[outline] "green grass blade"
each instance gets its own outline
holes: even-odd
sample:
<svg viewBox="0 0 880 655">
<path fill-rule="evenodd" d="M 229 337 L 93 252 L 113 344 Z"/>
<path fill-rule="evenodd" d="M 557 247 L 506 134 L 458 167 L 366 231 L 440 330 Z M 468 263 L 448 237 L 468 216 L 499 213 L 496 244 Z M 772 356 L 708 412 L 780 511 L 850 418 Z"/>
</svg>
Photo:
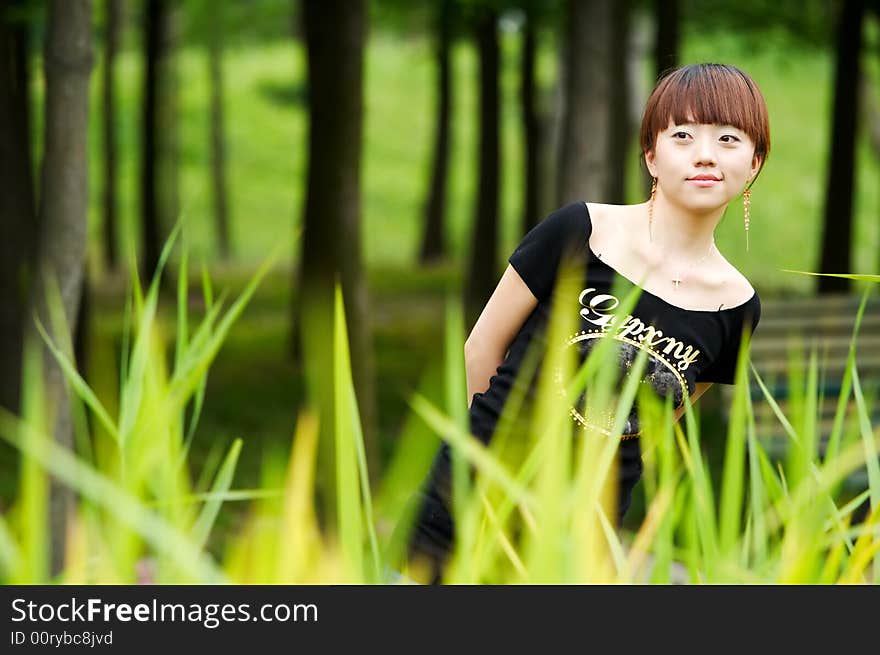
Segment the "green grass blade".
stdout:
<svg viewBox="0 0 880 655">
<path fill-rule="evenodd" d="M 853 365 L 852 372 L 853 391 L 855 397 L 863 446 L 870 493 L 871 509 L 875 512 L 880 511 L 880 464 L 871 424 L 871 417 L 862 390 L 857 367 Z M 880 580 L 880 558 L 874 558 L 874 580 Z"/>
<path fill-rule="evenodd" d="M 119 444 L 119 433 L 115 423 L 103 405 L 66 355 L 56 346 L 40 321 L 36 319 L 35 324 L 38 332 L 46 346 L 55 359 L 73 389 L 94 414 L 102 426 L 115 441 Z"/>
<path fill-rule="evenodd" d="M 47 416 L 41 350 L 34 339 L 26 339 L 22 371 L 22 411 L 24 420 L 37 427 L 35 431 L 22 431 L 18 421 L 9 428 L 10 436 L 21 442 L 37 456 L 30 456 L 22 450 L 19 479 L 18 532 L 22 552 L 21 568 L 16 571 L 14 583 L 40 584 L 48 581 L 51 536 L 49 518 L 49 480 L 45 469 L 41 464 L 38 456 L 44 456 L 51 440 L 51 418 Z M 0 417 L 6 411 L 0 407 Z"/>
<path fill-rule="evenodd" d="M 16 573 L 20 571 L 22 559 L 21 551 L 4 517 L 0 514 L 0 579 L 6 583 L 15 579 Z"/>
<path fill-rule="evenodd" d="M 752 374 L 763 394 L 765 399 L 788 436 L 794 443 L 799 444 L 800 440 L 794 428 L 788 419 L 784 414 L 770 391 L 755 367 L 751 362 L 751 368 Z"/>
<path fill-rule="evenodd" d="M 383 521 L 394 527 L 385 544 L 383 562 L 399 563 L 404 554 L 414 523 L 421 486 L 429 473 L 432 461 L 440 442 L 428 426 L 413 412 L 408 412 L 405 419 L 390 461 L 385 468 L 375 498 L 377 521 Z M 418 393 L 436 400 L 437 404 L 443 404 L 443 388 L 442 361 L 435 359 L 424 370 L 418 385 Z M 404 403 L 414 389 L 401 390 L 401 399 Z"/>
<path fill-rule="evenodd" d="M 749 497 L 750 508 L 751 546 L 752 563 L 757 570 L 764 570 L 768 556 L 768 534 L 764 511 L 767 501 L 767 492 L 761 469 L 759 446 L 756 434 L 755 420 L 751 405 L 749 404 L 747 431 L 749 477 L 750 492 Z M 749 540 L 745 539 L 745 544 L 749 544 Z"/>
<path fill-rule="evenodd" d="M 626 554 L 616 530 L 609 520 L 601 504 L 597 504 L 595 509 L 598 517 L 611 554 L 614 565 L 618 576 L 621 576 L 628 572 L 628 563 Z"/>
<path fill-rule="evenodd" d="M 287 245 L 281 242 L 264 262 L 220 321 L 216 329 L 207 339 L 205 344 L 185 359 L 180 369 L 176 369 L 169 388 L 169 398 L 173 407 L 180 407 L 199 384 L 228 334 L 229 330 L 245 309 L 265 276 L 280 256 Z"/>
<path fill-rule="evenodd" d="M 469 429 L 467 408 L 468 404 L 464 357 L 464 320 L 460 302 L 450 292 L 446 299 L 444 342 L 444 392 L 446 412 L 463 432 Z M 466 525 L 466 508 L 472 492 L 470 481 L 470 473 L 465 457 L 454 447 L 451 451 L 452 491 L 452 513 L 454 522 L 461 527 Z M 459 558 L 457 564 L 462 570 L 471 571 L 475 532 L 467 529 L 459 529 L 457 548 Z"/>
<path fill-rule="evenodd" d="M 150 341 L 153 337 L 153 333 L 157 312 L 159 288 L 162 273 L 172 250 L 177 237 L 182 228 L 179 221 L 172 230 L 161 252 L 155 273 L 145 299 L 140 303 L 140 290 L 136 284 L 134 290 L 137 306 L 137 326 L 134 346 L 127 378 L 123 379 L 120 397 L 119 441 L 121 445 L 120 451 L 125 463 L 126 444 L 129 439 L 143 400 L 145 378 L 149 364 Z"/>
<path fill-rule="evenodd" d="M 823 527 L 827 531 L 831 530 L 835 523 L 841 522 L 851 515 L 854 511 L 860 507 L 865 500 L 869 498 L 872 490 L 868 488 L 853 498 L 842 507 L 838 509 L 836 515 L 828 519 Z"/>
<path fill-rule="evenodd" d="M 818 402 L 819 389 L 818 380 L 818 363 L 815 345 L 811 348 L 808 368 L 804 401 L 804 412 L 800 431 L 802 447 L 805 459 L 808 463 L 812 463 L 818 456 L 818 444 L 820 436 L 818 432 L 819 417 L 817 416 L 820 406 Z"/>
<path fill-rule="evenodd" d="M 191 417 L 185 440 L 184 451 L 184 457 L 188 454 L 199 422 L 204 404 L 205 395 L 207 386 L 208 375 L 206 370 L 205 375 L 200 380 L 196 390 L 193 408 Z M 213 292 L 211 286 L 210 278 L 207 273 L 207 269 L 203 264 L 202 273 L 202 289 L 206 311 L 211 314 L 213 307 Z"/>
<path fill-rule="evenodd" d="M 124 458 L 127 443 L 131 436 L 143 400 L 145 377 L 149 363 L 150 341 L 153 333 L 157 302 L 157 293 L 154 287 L 144 300 L 143 307 L 137 318 L 137 325 L 133 347 L 126 378 L 123 382 L 120 404 L 118 432 L 121 453 Z"/>
<path fill-rule="evenodd" d="M 510 494 L 515 502 L 524 504 L 529 507 L 535 507 L 535 499 L 528 489 L 519 482 L 494 458 L 480 441 L 468 433 L 463 431 L 452 421 L 445 416 L 428 400 L 416 393 L 409 399 L 410 406 L 439 436 L 461 451 L 470 463 L 477 467 L 487 478 L 500 485 L 506 493 Z"/>
<path fill-rule="evenodd" d="M 204 583 L 218 583 L 226 581 L 224 574 L 207 555 L 199 551 L 190 540 L 161 518 L 149 510 L 133 496 L 64 448 L 52 442 L 44 435 L 0 407 L 0 436 L 50 472 L 55 478 L 72 488 L 85 498 L 109 512 L 116 520 L 134 530 L 158 552 L 177 562 L 181 572 L 186 571 L 197 581 Z"/>
<path fill-rule="evenodd" d="M 46 275 L 43 287 L 45 306 L 48 316 L 49 326 L 41 324 L 39 316 L 35 312 L 34 321 L 45 335 L 49 330 L 44 328 L 49 327 L 55 336 L 52 340 L 55 347 L 51 357 L 57 360 L 57 354 L 63 353 L 70 369 L 65 370 L 61 362 L 57 365 L 62 369 L 63 393 L 66 399 L 67 407 L 73 430 L 75 449 L 89 459 L 93 459 L 92 446 L 85 407 L 79 394 L 70 392 L 71 384 L 70 368 L 75 370 L 75 357 L 72 339 L 72 331 L 66 315 L 59 282 L 54 275 Z"/>
<path fill-rule="evenodd" d="M 336 432 L 335 437 L 337 495 L 338 511 L 337 515 L 339 540 L 351 582 L 362 582 L 365 577 L 363 554 L 363 522 L 358 481 L 356 456 L 349 430 L 357 420 L 350 416 L 351 409 L 343 381 L 346 363 L 341 351 L 347 350 L 348 344 L 343 342 L 347 337 L 339 332 L 338 319 L 334 329 L 334 400 Z"/>
<path fill-rule="evenodd" d="M 344 305 L 341 288 L 338 282 L 335 289 L 334 334 L 334 396 L 336 436 L 339 533 L 344 553 L 356 580 L 366 580 L 377 583 L 382 579 L 378 543 L 376 536 L 363 435 L 356 396 L 352 379 Z M 365 529 L 369 540 L 371 568 L 364 571 L 363 543 Z"/>
<path fill-rule="evenodd" d="M 852 380 L 852 371 L 856 364 L 856 342 L 869 296 L 870 289 L 866 289 L 862 296 L 855 319 L 850 339 L 846 364 L 839 394 L 831 432 L 827 444 L 825 458 L 833 457 L 839 452 L 845 417 L 851 392 Z"/>
<path fill-rule="evenodd" d="M 820 273 L 804 271 L 800 271 L 787 269 L 780 269 L 784 272 L 789 272 L 806 275 L 815 276 L 822 276 L 844 278 L 859 281 L 876 282 L 880 282 L 880 275 L 866 274 L 836 273 Z"/>
<path fill-rule="evenodd" d="M 254 489 L 236 489 L 223 492 L 205 492 L 188 494 L 171 501 L 159 501 L 145 502 L 144 505 L 150 507 L 164 507 L 174 505 L 186 505 L 203 503 L 214 500 L 227 501 L 244 501 L 266 499 L 282 498 L 285 493 L 284 489 L 259 487 Z"/>
<path fill-rule="evenodd" d="M 692 502 L 692 510 L 690 518 L 697 547 L 689 565 L 692 569 L 692 574 L 697 576 L 698 570 L 696 562 L 702 563 L 704 568 L 701 574 L 713 582 L 715 577 L 714 567 L 719 558 L 718 530 L 712 486 L 711 475 L 702 457 L 699 439 L 699 430 L 692 412 L 687 410 L 685 414 L 687 437 L 683 433 L 680 425 L 674 424 L 676 440 L 690 480 L 693 495 Z M 697 548 L 702 559 L 697 560 L 696 553 Z"/>
<path fill-rule="evenodd" d="M 202 261 L 201 272 L 202 290 L 206 309 L 210 309 L 214 301 L 213 288 L 207 265 Z"/>
<path fill-rule="evenodd" d="M 242 439 L 235 439 L 216 477 L 210 493 L 212 497 L 204 505 L 192 529 L 192 539 L 195 546 L 199 548 L 204 548 L 221 506 L 223 495 L 229 492 L 242 445 Z"/>
<path fill-rule="evenodd" d="M 175 357 L 174 364 L 175 368 L 179 366 L 188 341 L 188 255 L 187 250 L 184 246 L 179 267 L 177 291 L 177 328 L 175 344 Z"/>
<path fill-rule="evenodd" d="M 132 322 L 133 308 L 132 310 L 134 292 L 130 290 L 126 295 L 123 313 L 123 318 L 121 339 L 119 371 L 119 382 L 118 397 L 122 398 L 124 392 L 125 382 L 128 376 L 130 356 Z"/>
</svg>

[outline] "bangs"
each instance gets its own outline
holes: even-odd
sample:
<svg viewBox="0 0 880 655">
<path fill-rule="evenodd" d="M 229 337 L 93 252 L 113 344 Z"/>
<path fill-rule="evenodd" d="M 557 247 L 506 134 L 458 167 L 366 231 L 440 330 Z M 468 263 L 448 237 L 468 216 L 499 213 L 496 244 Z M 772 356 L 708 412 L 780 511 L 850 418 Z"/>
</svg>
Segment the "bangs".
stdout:
<svg viewBox="0 0 880 655">
<path fill-rule="evenodd" d="M 653 149 L 656 135 L 667 128 L 670 122 L 731 125 L 745 132 L 755 144 L 755 155 L 760 155 L 764 161 L 770 149 L 768 113 L 763 95 L 753 80 L 741 70 L 733 66 L 718 64 L 696 64 L 675 69 L 660 80 L 648 101 L 642 123 L 640 139 L 642 151 L 647 152 Z"/>
</svg>

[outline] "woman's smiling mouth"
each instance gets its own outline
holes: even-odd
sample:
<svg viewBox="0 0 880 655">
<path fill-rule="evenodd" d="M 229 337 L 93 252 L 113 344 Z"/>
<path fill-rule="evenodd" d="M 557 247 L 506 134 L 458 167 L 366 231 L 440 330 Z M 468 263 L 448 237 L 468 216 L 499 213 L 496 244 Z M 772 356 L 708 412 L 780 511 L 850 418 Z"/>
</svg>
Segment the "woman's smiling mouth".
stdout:
<svg viewBox="0 0 880 655">
<path fill-rule="evenodd" d="M 687 181 L 699 187 L 709 187 L 713 186 L 721 181 L 720 179 L 712 175 L 705 175 L 700 175 L 687 179 Z"/>
</svg>

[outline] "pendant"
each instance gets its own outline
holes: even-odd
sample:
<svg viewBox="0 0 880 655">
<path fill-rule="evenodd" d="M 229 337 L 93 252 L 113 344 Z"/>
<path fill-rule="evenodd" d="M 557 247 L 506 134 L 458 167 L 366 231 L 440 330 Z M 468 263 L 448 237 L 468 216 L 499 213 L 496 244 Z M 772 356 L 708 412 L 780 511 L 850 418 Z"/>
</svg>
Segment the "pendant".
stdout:
<svg viewBox="0 0 880 655">
<path fill-rule="evenodd" d="M 682 281 L 681 279 L 677 278 L 673 278 L 672 281 L 674 286 L 674 290 L 677 290 L 679 285 Z"/>
</svg>

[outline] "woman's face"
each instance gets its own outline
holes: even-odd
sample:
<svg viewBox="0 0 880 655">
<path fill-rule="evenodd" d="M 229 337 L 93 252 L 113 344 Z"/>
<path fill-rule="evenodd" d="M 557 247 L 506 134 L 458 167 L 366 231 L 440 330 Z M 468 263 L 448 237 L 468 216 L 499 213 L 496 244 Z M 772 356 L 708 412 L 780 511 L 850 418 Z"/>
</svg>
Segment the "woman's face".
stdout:
<svg viewBox="0 0 880 655">
<path fill-rule="evenodd" d="M 755 147 L 751 138 L 740 129 L 727 125 L 684 123 L 677 125 L 671 120 L 669 126 L 658 133 L 653 151 L 645 154 L 646 163 L 652 176 L 657 178 L 658 189 L 669 202 L 697 212 L 711 211 L 724 206 L 743 191 L 746 185 L 760 169 L 760 159 L 754 156 Z"/>
</svg>

